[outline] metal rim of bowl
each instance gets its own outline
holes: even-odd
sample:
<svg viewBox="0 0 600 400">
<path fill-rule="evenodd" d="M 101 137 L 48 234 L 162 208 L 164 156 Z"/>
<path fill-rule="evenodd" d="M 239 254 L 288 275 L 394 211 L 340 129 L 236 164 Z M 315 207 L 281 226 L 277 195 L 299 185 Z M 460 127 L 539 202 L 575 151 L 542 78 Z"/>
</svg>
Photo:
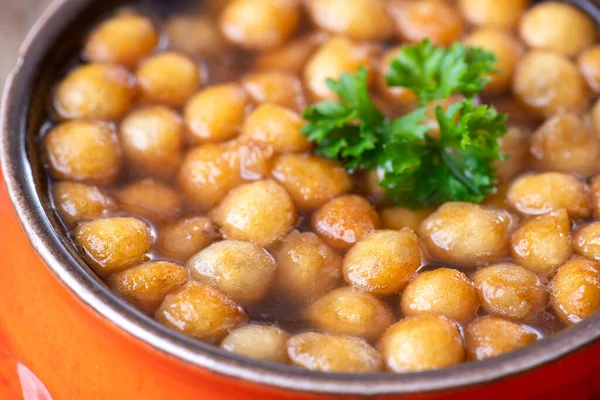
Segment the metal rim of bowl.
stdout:
<svg viewBox="0 0 600 400">
<path fill-rule="evenodd" d="M 2 134 L 0 144 L 0 159 L 8 192 L 21 224 L 31 244 L 55 276 L 87 306 L 129 334 L 161 352 L 174 357 L 190 365 L 202 368 L 221 375 L 287 390 L 336 395 L 387 395 L 450 390 L 489 383 L 528 371 L 544 365 L 590 345 L 600 338 L 600 313 L 591 317 L 572 327 L 523 349 L 484 361 L 467 363 L 439 370 L 398 374 L 345 374 L 316 372 L 244 358 L 192 339 L 165 327 L 126 304 L 87 272 L 81 260 L 65 248 L 43 208 L 35 186 L 32 169 L 28 160 L 25 139 L 27 133 L 24 109 L 28 111 L 35 73 L 43 67 L 44 54 L 52 39 L 64 32 L 81 11 L 95 0 L 55 0 L 34 25 L 20 49 L 17 65 L 7 79 L 0 111 Z M 600 22 L 600 8 L 584 0 L 570 0 Z"/>
</svg>

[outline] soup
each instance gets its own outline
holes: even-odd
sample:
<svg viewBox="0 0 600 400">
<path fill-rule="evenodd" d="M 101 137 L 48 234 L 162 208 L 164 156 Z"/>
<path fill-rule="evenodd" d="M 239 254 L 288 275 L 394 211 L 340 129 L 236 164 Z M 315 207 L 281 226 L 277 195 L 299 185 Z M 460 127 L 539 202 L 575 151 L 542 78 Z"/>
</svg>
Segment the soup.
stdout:
<svg viewBox="0 0 600 400">
<path fill-rule="evenodd" d="M 197 11 L 157 17 L 136 9 L 121 9 L 91 29 L 77 61 L 55 85 L 41 143 L 53 205 L 80 254 L 117 295 L 162 324 L 188 336 L 244 356 L 325 372 L 405 372 L 435 369 L 497 356 L 523 347 L 582 320 L 600 308 L 600 224 L 600 179 L 599 106 L 593 103 L 600 88 L 600 61 L 595 22 L 573 6 L 552 2 L 531 6 L 528 1 L 356 0 L 217 0 L 201 2 Z M 394 73 L 422 71 L 410 56 L 421 52 L 442 64 L 417 88 L 418 73 L 408 80 Z M 445 135 L 462 130 L 462 140 L 445 142 Z M 440 95 L 451 76 L 458 89 Z M 404 139 L 378 146 L 392 132 Z M 344 118 L 331 122 L 331 114 L 348 111 Z M 369 158 L 376 149 L 388 155 Z"/>
</svg>

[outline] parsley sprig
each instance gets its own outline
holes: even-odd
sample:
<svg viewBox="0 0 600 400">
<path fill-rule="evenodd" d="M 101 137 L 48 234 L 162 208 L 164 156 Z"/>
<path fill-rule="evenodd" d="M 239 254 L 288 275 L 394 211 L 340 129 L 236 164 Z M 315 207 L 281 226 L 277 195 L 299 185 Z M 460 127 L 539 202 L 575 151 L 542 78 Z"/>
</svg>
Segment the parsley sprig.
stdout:
<svg viewBox="0 0 600 400">
<path fill-rule="evenodd" d="M 387 80 L 389 86 L 402 86 L 413 91 L 418 96 L 420 107 L 396 119 L 386 118 L 371 100 L 368 90 L 368 70 L 362 67 L 355 74 L 343 73 L 339 80 L 327 79 L 327 85 L 340 99 L 321 102 L 305 109 L 304 116 L 308 123 L 301 132 L 317 144 L 316 153 L 325 157 L 339 160 L 351 171 L 376 168 L 383 171 L 383 178 L 380 183 L 386 190 L 387 197 L 396 204 L 412 207 L 431 206 L 454 200 L 479 202 L 494 191 L 495 176 L 494 161 L 503 159 L 498 141 L 506 132 L 506 116 L 486 105 L 475 105 L 473 98 L 487 83 L 495 61 L 494 55 L 475 48 L 466 48 L 461 44 L 456 44 L 447 49 L 434 46 L 427 39 L 417 45 L 403 48 L 393 61 Z M 429 128 L 424 122 L 428 102 L 446 98 L 455 93 L 461 93 L 465 99 L 444 110 L 439 105 L 435 109 L 435 116 L 439 126 L 440 135 L 429 135 Z"/>
</svg>

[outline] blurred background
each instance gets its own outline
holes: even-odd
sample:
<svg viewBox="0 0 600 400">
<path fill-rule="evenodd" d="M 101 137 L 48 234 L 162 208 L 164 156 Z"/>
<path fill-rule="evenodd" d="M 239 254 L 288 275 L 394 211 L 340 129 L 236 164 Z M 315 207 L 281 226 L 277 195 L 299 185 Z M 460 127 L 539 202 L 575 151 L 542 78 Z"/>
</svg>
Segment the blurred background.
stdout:
<svg viewBox="0 0 600 400">
<path fill-rule="evenodd" d="M 6 76 L 13 67 L 16 61 L 16 55 L 20 44 L 29 29 L 51 0 L 0 0 L 0 89 L 3 88 Z"/>
</svg>

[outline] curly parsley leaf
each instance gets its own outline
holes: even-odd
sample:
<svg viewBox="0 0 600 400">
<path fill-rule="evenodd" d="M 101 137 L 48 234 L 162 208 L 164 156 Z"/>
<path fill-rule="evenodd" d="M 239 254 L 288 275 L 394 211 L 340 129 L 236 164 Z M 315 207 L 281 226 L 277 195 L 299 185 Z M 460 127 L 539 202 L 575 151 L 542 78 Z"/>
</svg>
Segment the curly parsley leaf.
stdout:
<svg viewBox="0 0 600 400">
<path fill-rule="evenodd" d="M 389 87 L 400 86 L 411 90 L 418 95 L 421 106 L 432 101 L 446 98 L 454 93 L 461 93 L 468 98 L 480 92 L 489 81 L 489 74 L 494 72 L 495 56 L 478 48 L 465 47 L 462 43 L 456 43 L 447 49 L 435 46 L 426 38 L 421 43 L 403 48 L 394 59 L 390 66 L 390 73 L 385 77 Z"/>
</svg>

